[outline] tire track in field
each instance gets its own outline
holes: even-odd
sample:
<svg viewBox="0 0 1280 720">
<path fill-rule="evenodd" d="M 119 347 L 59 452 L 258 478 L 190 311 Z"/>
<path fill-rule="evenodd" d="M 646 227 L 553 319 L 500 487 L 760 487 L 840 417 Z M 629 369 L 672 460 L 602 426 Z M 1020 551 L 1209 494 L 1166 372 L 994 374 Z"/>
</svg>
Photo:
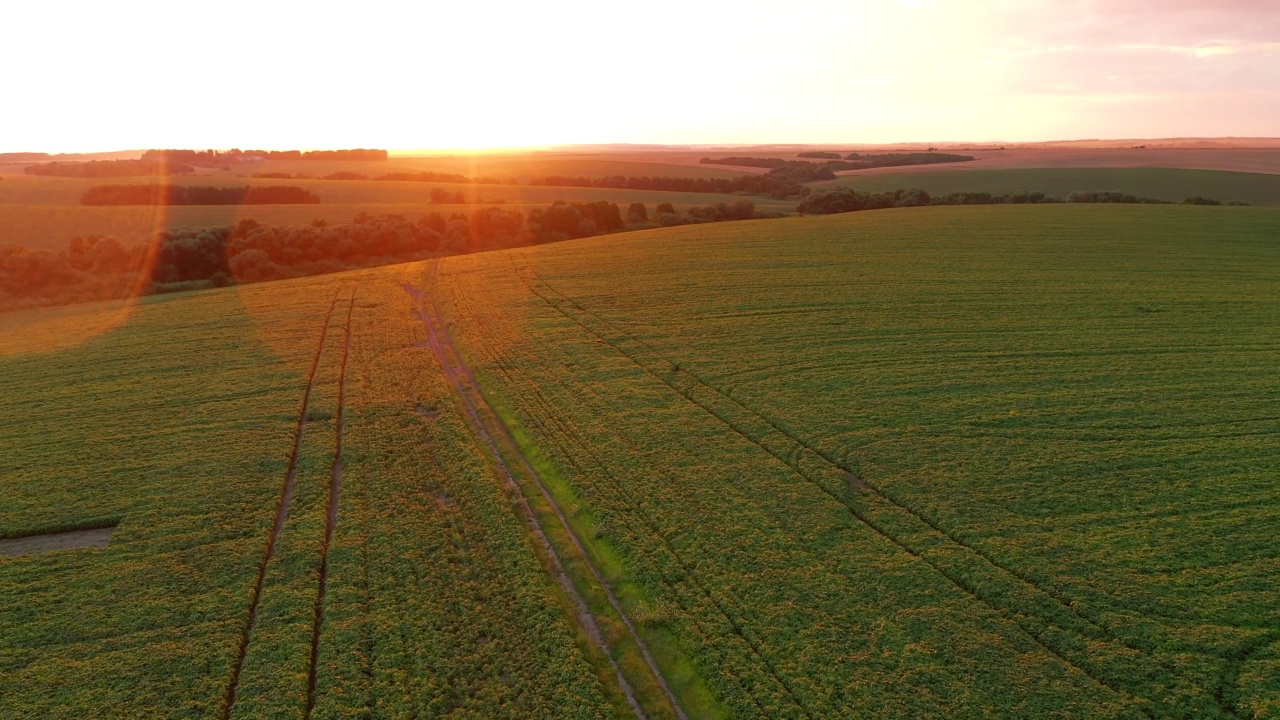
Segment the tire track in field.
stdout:
<svg viewBox="0 0 1280 720">
<path fill-rule="evenodd" d="M 712 385 L 679 363 L 668 358 L 651 346 L 627 332 L 620 330 L 606 319 L 576 303 L 530 270 L 539 283 L 584 314 L 590 315 L 606 326 L 631 340 L 667 364 L 676 372 L 686 375 L 703 387 L 769 425 L 774 431 L 796 444 L 790 451 L 795 455 L 791 460 L 780 457 L 778 452 L 769 451 L 798 473 L 804 475 L 798 466 L 806 450 L 834 469 L 844 473 L 852 472 L 837 458 L 781 427 L 776 422 Z M 1058 605 L 1092 627 L 1118 642 L 1124 642 L 1099 620 L 1088 616 L 1057 590 L 1044 587 L 1015 570 L 1006 566 L 986 552 L 941 526 L 938 522 L 912 506 L 898 499 L 861 476 L 858 480 L 879 497 L 911 515 L 951 541 L 978 555 L 992 566 L 1052 598 Z M 543 300 L 592 334 L 631 359 L 639 366 L 694 403 L 702 406 L 724 423 L 743 434 L 738 428 L 673 384 L 636 360 L 633 356 L 566 313 L 545 297 L 538 293 L 522 276 L 526 286 Z M 824 486 L 814 481 L 824 492 L 843 504 L 848 504 Z M 754 437 L 748 437 L 754 444 L 760 444 Z"/>
<path fill-rule="evenodd" d="M 694 571 L 693 566 L 671 543 L 666 535 L 642 510 L 637 502 L 613 473 L 585 448 L 579 453 L 575 453 L 548 431 L 550 440 L 557 443 L 567 454 L 569 462 L 585 472 L 585 468 L 575 459 L 581 457 L 590 459 L 599 474 L 609 479 L 625 500 L 626 504 L 652 535 L 660 540 L 661 546 L 672 558 L 682 574 L 682 578 L 688 579 L 705 600 L 711 604 L 729 626 L 730 630 L 742 640 L 750 652 L 796 707 L 808 718 L 814 717 L 806 704 L 800 700 L 790 683 L 784 678 L 761 648 L 760 641 L 752 637 L 729 610 L 726 602 L 719 599 Z M 577 437 L 576 433 L 557 420 L 554 410 L 535 388 L 536 402 L 547 408 L 546 416 L 560 434 L 571 442 Z M 683 601 L 679 592 L 673 589 L 676 600 L 688 615 L 696 628 L 706 636 L 703 624 Z M 744 695 L 754 704 L 762 717 L 769 717 L 771 713 L 761 705 L 755 694 L 744 690 Z M 505 365 L 500 358 L 493 358 L 494 365 L 500 368 Z M 629 627 L 631 622 L 623 615 Z"/>
<path fill-rule="evenodd" d="M 318 588 L 314 611 L 314 618 L 310 651 L 307 699 L 303 718 L 310 718 L 314 709 L 318 674 L 318 657 L 324 618 L 328 573 L 328 556 L 337 522 L 343 470 L 343 457 L 342 450 L 344 419 L 345 385 L 346 373 L 351 344 L 351 323 L 356 292 L 353 288 L 348 305 L 344 331 L 344 342 L 338 379 L 337 408 L 335 419 L 335 442 L 334 457 L 332 461 L 328 494 L 325 532 L 321 548 L 321 560 L 318 576 Z"/>
<path fill-rule="evenodd" d="M 438 267 L 438 261 L 431 261 L 431 289 L 424 291 L 407 283 L 401 287 L 419 304 L 418 318 L 423 323 L 428 344 L 435 355 L 444 375 L 463 405 L 475 435 L 480 439 L 521 506 L 527 522 L 550 561 L 557 580 L 576 605 L 579 622 L 588 636 L 609 662 L 621 690 L 636 717 L 647 720 L 633 690 L 613 658 L 608 645 L 584 599 L 574 586 L 552 544 L 538 523 L 533 509 L 500 453 L 497 439 L 482 419 L 480 409 L 487 406 L 478 394 L 467 391 L 464 380 L 476 387 L 469 369 L 462 361 L 446 331 L 433 297 Z M 576 544 L 578 539 L 566 525 L 566 530 Z M 557 505 L 552 505 L 563 523 L 564 519 Z M 672 698 L 673 705 L 685 720 L 683 713 Z M 584 557 L 584 562 L 595 571 L 588 558 Z M 534 479 L 541 485 L 541 480 L 535 474 Z"/>
<path fill-rule="evenodd" d="M 836 493 L 801 469 L 799 461 L 806 449 L 837 471 L 850 472 L 837 461 L 779 427 L 776 423 L 712 386 L 638 339 L 577 304 L 529 269 L 535 279 L 564 302 L 593 317 L 619 334 L 647 349 L 676 371 L 687 375 L 716 395 L 733 403 L 749 414 L 766 423 L 778 433 L 796 443 L 795 460 L 790 460 L 719 413 L 640 361 L 637 357 L 584 323 L 533 286 L 511 259 L 515 273 L 532 293 L 553 309 L 602 342 L 608 345 L 687 400 L 703 409 L 738 435 L 760 448 L 832 498 L 844 505 L 854 517 L 877 534 L 913 557 L 925 562 L 958 589 L 989 608 L 999 616 L 1009 619 L 1046 652 L 1122 698 L 1135 699 L 1132 694 L 1116 687 L 1097 672 L 1068 658 L 1045 639 L 1045 633 L 1019 622 L 1017 613 L 1003 609 L 956 572 L 949 571 L 936 561 L 917 550 L 871 519 L 865 511 L 859 510 Z M 1130 649 L 1139 650 L 1119 638 L 1109 629 L 1088 618 L 1065 600 L 997 562 L 942 528 L 919 512 L 859 478 L 861 482 L 878 497 L 922 522 L 942 536 L 971 551 L 989 564 L 1033 590 L 1044 594 L 1090 627 Z M 1151 710 L 1139 704 L 1139 711 L 1152 718 Z M 1051 625 L 1037 617 L 1038 621 L 1047 627 Z"/>
<path fill-rule="evenodd" d="M 1236 698 L 1227 695 L 1239 689 L 1239 680 L 1245 666 L 1255 655 L 1265 650 L 1273 643 L 1280 639 L 1280 632 L 1271 632 L 1253 638 L 1240 644 L 1219 673 L 1218 680 L 1214 690 L 1214 698 L 1221 710 L 1230 717 L 1240 716 Z"/>
<path fill-rule="evenodd" d="M 624 612 L 613 588 L 590 559 L 584 546 L 577 535 L 572 529 L 567 518 L 542 479 L 519 448 L 517 441 L 505 424 L 498 420 L 495 424 L 497 430 L 508 445 L 514 450 L 515 458 L 526 475 L 534 479 L 546 501 L 553 510 L 570 540 L 626 627 L 659 686 L 681 720 L 689 720 L 687 715 L 668 685 L 649 649 L 630 618 Z M 442 317 L 432 295 L 431 301 L 431 311 L 440 331 L 439 337 L 443 337 L 468 383 L 479 392 L 479 385 L 470 368 L 465 365 L 451 338 L 447 333 Z M 437 283 L 438 263 L 433 265 L 431 279 L 433 293 Z M 499 417 L 490 408 L 490 414 L 495 418 Z"/>
<path fill-rule="evenodd" d="M 249 645 L 256 622 L 258 610 L 265 582 L 265 576 L 286 521 L 292 500 L 297 472 L 297 465 L 309 407 L 311 392 L 324 348 L 331 318 L 338 301 L 339 293 L 335 293 L 325 316 L 315 353 L 309 370 L 300 408 L 291 451 L 268 541 L 257 573 L 248 616 L 238 646 L 221 716 L 222 720 L 229 720 L 235 704 L 238 684 Z"/>
</svg>

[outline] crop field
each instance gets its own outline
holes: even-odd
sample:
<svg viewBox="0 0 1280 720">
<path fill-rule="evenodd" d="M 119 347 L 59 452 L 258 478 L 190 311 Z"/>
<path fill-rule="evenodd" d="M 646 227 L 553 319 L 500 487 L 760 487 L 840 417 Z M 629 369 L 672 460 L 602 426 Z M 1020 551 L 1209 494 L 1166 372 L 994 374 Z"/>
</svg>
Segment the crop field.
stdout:
<svg viewBox="0 0 1280 720">
<path fill-rule="evenodd" d="M 300 186 L 322 198 L 320 205 L 180 206 L 165 208 L 162 214 L 145 207 L 86 207 L 78 204 L 85 189 L 100 184 L 148 182 L 146 178 L 80 179 L 9 174 L 0 183 L 0 241 L 51 250 L 63 249 L 76 236 L 110 235 L 127 242 L 141 241 L 157 230 L 224 226 L 249 218 L 268 224 L 306 224 L 318 218 L 334 224 L 349 221 L 359 213 L 417 215 L 432 212 L 467 212 L 494 203 L 520 210 L 544 207 L 557 200 L 588 202 L 600 200 L 621 204 L 670 202 L 679 209 L 741 199 L 734 195 L 518 185 L 469 185 L 423 182 L 250 178 L 253 172 L 307 173 L 317 177 L 341 170 L 374 176 L 389 172 L 443 172 L 523 182 L 548 175 L 595 177 L 609 176 L 721 177 L 763 172 L 758 168 L 729 168 L 697 164 L 708 151 L 637 152 L 629 153 L 393 157 L 384 162 L 267 160 L 226 170 L 202 169 L 198 174 L 171 178 L 176 184 L 229 186 L 286 184 Z M 1064 198 L 1073 191 L 1115 190 L 1174 201 L 1197 195 L 1225 201 L 1240 199 L 1256 205 L 1280 205 L 1280 175 L 1274 174 L 1267 151 L 1172 149 L 1149 150 L 1160 162 L 1211 165 L 1204 157 L 1254 158 L 1260 173 L 1154 167 L 1047 167 L 1053 164 L 1127 164 L 1126 154 L 1149 152 L 1125 149 L 1023 149 L 973 151 L 980 160 L 921 169 L 887 168 L 851 174 L 813 187 L 848 185 L 871 192 L 917 186 L 931 193 L 1039 191 Z M 468 205 L 432 205 L 428 196 L 436 188 L 467 195 Z M 793 213 L 796 202 L 753 197 L 758 209 Z M 746 151 L 750 155 L 795 159 L 795 152 Z M 1222 167 L 1255 168 L 1232 161 Z M 1032 162 L 1044 162 L 1046 167 L 1022 167 Z"/>
<path fill-rule="evenodd" d="M 746 173 L 735 169 L 691 165 L 672 161 L 663 154 L 653 153 L 635 155 L 572 153 L 531 153 L 518 155 L 509 154 L 421 156 L 393 156 L 384 161 L 310 161 L 266 160 L 252 165 L 253 172 L 285 172 L 293 174 L 303 173 L 319 176 L 339 171 L 358 172 L 372 177 L 391 172 L 432 172 L 460 174 L 470 177 L 492 177 L 506 182 L 513 178 L 522 183 L 534 178 L 552 175 L 600 177 L 614 175 L 706 178 L 739 176 Z"/>
<path fill-rule="evenodd" d="M 173 177 L 168 181 L 181 185 L 244 186 L 294 185 L 308 189 L 321 197 L 321 204 L 295 205 L 212 206 L 172 206 L 161 208 L 133 206 L 83 206 L 78 203 L 85 190 L 95 185 L 146 183 L 149 178 L 82 179 L 26 176 L 9 176 L 0 182 L 0 242 L 52 250 L 64 249 L 76 236 L 110 235 L 128 243 L 144 240 L 157 230 L 233 225 L 241 219 L 251 218 L 265 224 L 305 224 L 319 218 L 332 223 L 347 222 L 360 213 L 417 216 L 433 212 L 470 212 L 479 207 L 496 206 L 525 211 L 561 200 L 580 202 L 609 201 L 624 207 L 636 201 L 652 207 L 668 201 L 679 210 L 721 202 L 730 203 L 743 198 L 735 195 L 639 190 L 511 185 L 472 185 L 403 181 L 315 180 L 287 180 L 238 177 L 222 174 Z M 430 193 L 435 188 L 464 193 L 470 202 L 464 205 L 430 203 Z M 761 210 L 794 211 L 796 202 L 757 197 L 752 199 Z M 339 163 L 311 163 L 326 166 Z"/>
<path fill-rule="evenodd" d="M 921 208 L 669 228 L 236 288 L 0 315 L 0 434 L 5 440 L 0 538 L 114 526 L 108 546 L 0 559 L 0 706 L 0 717 L 413 718 L 1275 717 L 1280 714 L 1280 392 L 1280 211 L 1270 208 L 1059 205 Z"/>
<path fill-rule="evenodd" d="M 1058 207 L 936 208 L 663 231 L 442 261 L 446 313 L 484 383 L 562 482 L 565 503 L 582 507 L 578 522 L 631 577 L 634 611 L 678 640 L 733 717 L 1270 717 L 1280 712 L 1280 503 L 1276 365 L 1280 344 L 1280 215 L 1267 209 Z"/>
<path fill-rule="evenodd" d="M 61 309 L 5 316 L 4 419 L 0 424 L 6 452 L 0 538 L 119 523 L 109 548 L 0 559 L 0 716 L 10 718 L 99 717 L 609 717 L 628 707 L 605 660 L 578 630 L 508 494 L 478 452 L 423 341 L 426 337 L 394 270 L 143 302 L 112 332 L 49 351 L 39 330 L 50 317 L 89 325 L 89 317 Z"/>
<path fill-rule="evenodd" d="M 936 195 L 958 192 L 985 192 L 1000 194 L 1021 190 L 1041 191 L 1062 199 L 1074 191 L 1116 190 L 1140 196 L 1178 202 L 1188 197 L 1201 196 L 1223 201 L 1240 200 L 1256 205 L 1280 205 L 1280 174 L 1271 174 L 1166 168 L 1112 168 L 1029 168 L 986 170 L 976 169 L 934 170 L 886 173 L 865 171 L 814 184 L 815 189 L 843 185 L 866 191 L 876 192 L 906 187 L 915 187 Z"/>
<path fill-rule="evenodd" d="M 1188 147 L 1149 145 L 1144 148 L 1132 147 L 1098 147 L 1061 145 L 1033 146 L 1012 146 L 1004 148 L 959 148 L 945 147 L 940 150 L 971 155 L 976 159 L 968 163 L 940 165 L 932 169 L 942 171 L 1005 169 L 1084 168 L 1179 168 L 1251 173 L 1280 173 L 1280 148 L 1248 145 L 1213 147 Z M 889 167 L 857 172 L 873 174 L 893 174 L 918 171 L 910 167 Z"/>
</svg>

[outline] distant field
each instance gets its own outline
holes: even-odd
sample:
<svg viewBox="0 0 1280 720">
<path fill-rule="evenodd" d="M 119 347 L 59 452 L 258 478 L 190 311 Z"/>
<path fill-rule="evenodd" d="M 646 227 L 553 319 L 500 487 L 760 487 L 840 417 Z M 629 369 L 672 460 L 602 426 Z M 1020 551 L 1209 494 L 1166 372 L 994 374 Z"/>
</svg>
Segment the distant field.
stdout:
<svg viewBox="0 0 1280 720">
<path fill-rule="evenodd" d="M 375 176 L 390 172 L 448 172 L 473 177 L 493 177 L 505 182 L 511 178 L 523 183 L 533 178 L 555 175 L 598 177 L 616 175 L 633 176 L 704 177 L 733 177 L 745 173 L 730 169 L 692 166 L 669 162 L 661 154 L 636 158 L 603 155 L 547 153 L 521 156 L 496 155 L 411 157 L 392 157 L 384 162 L 329 162 L 268 160 L 253 166 L 255 172 L 282 172 L 321 175 L 343 170 Z"/>
<path fill-rule="evenodd" d="M 976 160 L 965 164 L 964 169 L 1048 168 L 1052 167 L 1081 168 L 1161 167 L 1275 174 L 1280 174 L 1280 148 L 1272 147 L 1249 148 L 1244 147 L 1194 148 L 1153 146 L 1143 149 L 1130 147 L 1108 148 L 1073 147 L 1012 147 L 1002 150 L 979 150 L 949 149 L 944 151 L 973 155 Z M 882 168 L 870 171 L 877 174 L 891 174 L 910 170 L 910 168 Z M 961 170 L 961 165 L 947 165 L 946 170 Z"/>
<path fill-rule="evenodd" d="M 466 211 L 474 206 L 439 206 L 428 203 L 430 190 L 462 191 L 483 204 L 505 201 L 508 207 L 533 208 L 558 200 L 656 204 L 668 201 L 678 208 L 737 200 L 736 196 L 689 193 L 500 185 L 469 186 L 443 183 L 258 179 L 236 176 L 262 172 L 302 172 L 318 175 L 344 170 L 376 175 L 388 172 L 443 172 L 521 180 L 548 175 L 599 177 L 653 175 L 689 177 L 736 176 L 755 169 L 698 165 L 699 157 L 743 153 L 767 157 L 795 158 L 796 151 L 719 150 L 416 157 L 394 157 L 385 162 L 265 161 L 223 172 L 215 169 L 171 180 L 180 184 L 229 186 L 286 184 L 304 187 L 322 198 L 320 206 L 175 207 L 159 215 L 152 209 L 135 207 L 85 208 L 77 205 L 86 188 L 99 184 L 147 182 L 145 178 L 98 180 L 7 175 L 0 182 L 0 242 L 14 242 L 41 248 L 62 248 L 75 236 L 98 234 L 141 240 L 156 228 L 204 227 L 230 224 L 246 216 L 268 223 L 305 223 L 317 218 L 343 223 L 361 212 L 415 214 L 434 211 Z M 936 194 L 963 191 L 1004 193 L 1025 188 L 1064 197 L 1072 191 L 1115 190 L 1176 201 L 1195 195 L 1260 204 L 1280 204 L 1280 173 L 1280 154 L 1280 150 L 1155 148 L 1148 149 L 1023 148 L 970 151 L 979 161 L 918 168 L 890 168 L 862 171 L 816 187 L 844 184 L 873 191 L 915 186 Z M 1255 173 L 1120 166 L 1146 162 L 1259 170 Z M 757 197 L 751 199 L 761 208 L 791 212 L 796 203 Z M 1107 167 L 1057 167 L 1053 165 L 1111 165 Z M 892 148 L 858 148 L 879 153 Z M 1046 167 L 1028 168 L 1024 165 L 1038 162 Z"/>
<path fill-rule="evenodd" d="M 415 216 L 432 212 L 465 212 L 501 202 L 503 207 L 527 210 L 561 200 L 584 202 L 603 200 L 625 206 L 633 202 L 645 203 L 651 212 L 656 204 L 670 202 L 678 209 L 743 199 L 735 195 L 611 189 L 497 185 L 464 185 L 443 183 L 253 179 L 222 175 L 169 178 L 174 184 L 227 186 L 288 184 L 303 187 L 321 196 L 322 204 L 290 205 L 141 207 L 137 206 L 88 207 L 78 204 L 86 189 L 95 185 L 145 183 L 147 178 L 99 180 L 13 176 L 0 181 L 0 241 L 47 249 L 63 249 L 75 236 L 110 235 L 130 242 L 144 239 L 157 229 L 231 225 L 248 217 L 264 223 L 303 224 L 318 218 L 331 222 L 345 222 L 362 212 L 373 214 L 394 213 Z M 461 191 L 476 202 L 464 205 L 431 204 L 428 195 L 437 187 L 452 193 Z M 752 196 L 758 208 L 792 212 L 796 203 Z"/>
<path fill-rule="evenodd" d="M 939 171 L 958 172 L 987 169 L 1071 167 L 1077 168 L 1163 167 L 1280 174 L 1280 148 L 1270 147 L 1151 147 L 1140 149 L 1129 147 L 1022 147 L 1010 146 L 1004 149 L 945 144 L 937 148 L 939 152 L 950 152 L 974 156 L 975 161 L 934 166 Z M 737 155 L 798 160 L 799 149 L 780 151 L 776 149 L 743 147 L 696 151 L 668 151 L 653 155 L 667 162 L 698 166 L 700 158 Z M 924 152 L 929 146 L 922 144 L 910 144 L 903 146 L 836 146 L 817 149 L 851 153 Z M 919 171 L 909 166 L 858 171 L 858 174 L 894 174 Z M 736 168 L 743 171 L 761 173 L 763 169 Z M 728 168 L 728 166 L 700 165 L 705 168 Z"/>
<path fill-rule="evenodd" d="M 1175 201 L 1197 195 L 1225 201 L 1240 200 L 1259 205 L 1280 205 L 1280 175 L 1166 168 L 1038 168 L 1032 169 L 982 170 L 917 170 L 909 172 L 855 174 L 841 177 L 836 180 L 812 184 L 816 188 L 844 185 L 867 191 L 882 191 L 913 186 L 934 194 L 946 194 L 954 192 L 986 192 L 1001 194 L 1019 190 L 1033 190 L 1064 198 L 1072 191 L 1117 190 L 1142 196 Z"/>
<path fill-rule="evenodd" d="M 556 175 L 600 177 L 604 176 L 731 177 L 746 174 L 741 169 L 701 166 L 670 158 L 664 153 L 618 154 L 544 153 L 515 155 L 502 154 L 422 156 L 393 156 L 384 161 L 344 161 L 270 160 L 230 165 L 226 171 L 219 168 L 197 168 L 198 175 L 205 177 L 248 175 L 261 172 L 281 172 L 293 174 L 307 174 L 318 177 L 341 171 L 360 173 L 372 177 L 392 172 L 434 172 L 460 174 L 470 177 L 493 177 L 505 182 L 513 178 L 522 184 L 533 178 Z M 0 164 L 0 173 L 22 175 L 24 164 Z"/>
</svg>

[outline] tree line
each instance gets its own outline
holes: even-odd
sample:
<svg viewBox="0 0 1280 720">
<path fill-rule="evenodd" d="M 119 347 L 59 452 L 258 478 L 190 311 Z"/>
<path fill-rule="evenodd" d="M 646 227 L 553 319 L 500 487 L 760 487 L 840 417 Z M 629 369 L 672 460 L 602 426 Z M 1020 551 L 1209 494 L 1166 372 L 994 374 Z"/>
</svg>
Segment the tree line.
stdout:
<svg viewBox="0 0 1280 720">
<path fill-rule="evenodd" d="M 934 152 L 867 154 L 861 154 L 854 152 L 845 156 L 844 160 L 859 163 L 865 163 L 872 168 L 936 164 L 973 161 L 974 157 L 965 155 Z"/>
<path fill-rule="evenodd" d="M 388 159 L 388 151 L 384 149 L 371 149 L 358 148 L 352 149 L 304 151 L 296 150 L 251 150 L 232 149 L 228 151 L 181 149 L 157 149 L 149 150 L 143 154 L 142 159 L 157 161 L 162 160 L 183 162 L 201 166 L 208 166 L 262 159 L 286 160 L 349 161 L 380 161 Z"/>
<path fill-rule="evenodd" d="M 256 159 L 311 160 L 387 160 L 387 150 L 358 149 L 323 151 L 272 151 L 235 149 L 225 152 L 210 150 L 180 150 L 147 150 L 139 160 L 102 160 L 40 163 L 26 166 L 23 172 L 28 175 L 79 178 L 93 178 L 147 176 L 194 173 L 197 167 L 209 167 Z M 35 156 L 49 157 L 44 154 L 28 154 Z"/>
<path fill-rule="evenodd" d="M 774 170 L 785 168 L 824 168 L 832 173 L 843 171 L 877 168 L 962 162 L 975 160 L 972 156 L 934 152 L 871 154 L 850 153 L 842 159 L 836 152 L 816 152 L 799 153 L 797 157 L 818 159 L 829 158 L 825 163 L 815 163 L 804 160 L 790 160 L 782 158 L 771 158 L 732 156 L 719 158 L 703 157 L 699 163 L 706 164 L 763 168 Z"/>
<path fill-rule="evenodd" d="M 318 196 L 305 189 L 295 186 L 256 186 L 222 187 L 158 184 L 154 185 L 110 185 L 89 187 L 81 197 L 81 204 L 98 206 L 109 205 L 237 205 L 260 204 L 317 204 L 321 202 Z"/>
<path fill-rule="evenodd" d="M 301 226 L 267 225 L 248 219 L 229 227 L 177 229 L 158 233 L 145 243 L 126 244 L 114 238 L 98 236 L 76 238 L 64 252 L 33 250 L 17 245 L 0 245 L 0 309 L 105 299 L 141 293 L 152 294 L 313 275 L 449 255 L 545 243 L 638 229 L 751 218 L 780 217 L 782 213 L 757 213 L 750 199 L 677 211 L 669 202 L 658 205 L 652 214 L 643 203 L 631 203 L 624 213 L 618 204 L 601 201 L 585 203 L 560 201 L 527 213 L 493 206 L 467 214 L 432 212 L 413 219 L 400 215 L 372 215 L 362 212 L 348 223 L 331 224 L 321 219 Z"/>
<path fill-rule="evenodd" d="M 1131 204 L 1174 204 L 1170 201 L 1113 191 L 1071 192 L 1065 200 L 1036 191 L 1021 190 L 1002 194 L 983 192 L 960 192 L 934 196 L 922 190 L 910 188 L 874 193 L 843 187 L 813 192 L 796 207 L 801 214 L 830 214 L 869 210 L 920 206 L 1073 203 L 1091 204 L 1102 203 Z M 1182 204 L 1209 205 L 1223 205 L 1221 201 L 1196 196 L 1183 200 Z M 1242 201 L 1230 201 L 1226 205 L 1243 206 L 1248 204 Z"/>
</svg>

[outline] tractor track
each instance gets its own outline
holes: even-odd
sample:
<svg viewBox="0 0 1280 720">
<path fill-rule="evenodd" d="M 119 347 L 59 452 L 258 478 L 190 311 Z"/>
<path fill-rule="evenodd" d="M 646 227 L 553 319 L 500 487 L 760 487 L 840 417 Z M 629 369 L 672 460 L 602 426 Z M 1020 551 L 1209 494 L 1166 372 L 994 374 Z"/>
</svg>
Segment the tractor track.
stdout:
<svg viewBox="0 0 1280 720">
<path fill-rule="evenodd" d="M 406 283 L 402 287 L 419 305 L 418 318 L 423 324 L 429 346 L 441 367 L 443 374 L 462 404 L 474 434 L 485 448 L 521 507 L 527 523 L 550 562 L 554 575 L 576 606 L 579 624 L 609 662 L 619 686 L 634 714 L 643 720 L 647 719 L 630 684 L 613 658 L 608 644 L 586 602 L 569 577 L 559 556 L 537 520 L 536 514 L 499 449 L 499 439 L 507 440 L 511 435 L 490 429 L 482 417 L 482 409 L 487 410 L 492 417 L 496 417 L 479 392 L 470 369 L 466 366 L 448 334 L 433 297 L 439 262 L 431 261 L 430 288 L 425 291 Z M 553 503 L 552 507 L 576 546 L 581 547 L 559 507 Z M 538 475 L 532 474 L 544 494 L 550 496 Z M 667 689 L 669 697 L 683 720 L 688 720 L 674 700 Z M 584 554 L 583 559 L 598 579 L 599 573 Z M 516 447 L 514 451 L 527 469 L 532 470 Z M 617 602 L 610 588 L 608 595 L 611 602 Z M 665 691 L 667 687 L 661 675 L 657 675 Z"/>
<path fill-rule="evenodd" d="M 295 429 L 291 452 L 278 500 L 277 507 L 266 546 L 257 572 L 248 615 L 238 645 L 221 715 L 222 720 L 228 720 L 233 712 L 239 682 L 248 648 L 256 623 L 258 611 L 264 587 L 267 569 L 274 556 L 276 546 L 283 532 L 292 500 L 297 473 L 298 460 L 306 423 L 312 389 L 325 345 L 331 319 L 338 302 L 339 291 L 335 293 L 326 313 L 317 345 L 308 374 Z"/>
<path fill-rule="evenodd" d="M 556 444 L 568 458 L 568 462 L 583 472 L 588 472 L 582 463 L 588 460 L 593 466 L 591 472 L 609 480 L 638 520 L 659 542 L 659 552 L 665 551 L 675 563 L 681 574 L 727 623 L 731 632 L 739 638 L 763 668 L 801 713 L 806 717 L 812 718 L 814 714 L 762 648 L 762 641 L 748 630 L 730 609 L 729 601 L 718 597 L 709 584 L 694 571 L 696 563 L 690 561 L 674 546 L 666 533 L 642 510 L 638 501 L 624 486 L 616 474 L 584 447 L 579 450 L 570 449 L 566 442 L 584 446 L 584 441 L 556 419 L 555 412 L 535 386 L 532 390 L 532 399 L 545 409 L 547 418 L 556 430 L 544 429 L 548 434 L 546 439 Z M 749 690 L 746 694 L 763 716 L 771 714 Z M 695 626 L 701 627 L 702 623 L 680 599 L 677 592 L 676 600 L 689 615 Z M 492 360 L 497 368 L 505 367 L 500 357 Z M 555 438 L 558 433 L 563 439 Z"/>
<path fill-rule="evenodd" d="M 310 653 L 307 699 L 304 716 L 309 719 L 314 709 L 318 675 L 318 665 L 321 634 L 323 628 L 328 575 L 328 556 L 337 523 L 343 472 L 343 438 L 346 372 L 351 345 L 351 323 L 356 293 L 353 289 L 349 300 L 344 333 L 344 342 L 338 379 L 337 408 L 335 419 L 335 439 L 334 456 L 331 467 L 326 513 L 326 526 L 322 545 Z"/>
</svg>

